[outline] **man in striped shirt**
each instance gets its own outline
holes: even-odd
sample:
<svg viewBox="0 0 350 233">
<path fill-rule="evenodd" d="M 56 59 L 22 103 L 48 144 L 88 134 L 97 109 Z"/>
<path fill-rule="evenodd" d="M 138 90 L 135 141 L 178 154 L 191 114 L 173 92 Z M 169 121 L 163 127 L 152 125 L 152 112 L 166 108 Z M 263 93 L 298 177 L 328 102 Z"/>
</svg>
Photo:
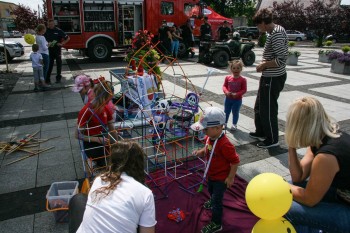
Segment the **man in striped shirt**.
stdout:
<svg viewBox="0 0 350 233">
<path fill-rule="evenodd" d="M 249 134 L 252 138 L 262 140 L 256 145 L 261 148 L 269 148 L 279 145 L 278 140 L 278 98 L 284 86 L 287 77 L 286 70 L 286 62 L 288 54 L 288 39 L 284 28 L 279 25 L 273 23 L 273 19 L 272 12 L 267 9 L 262 9 L 256 13 L 253 19 L 260 32 L 267 32 L 267 38 L 263 53 L 263 60 L 256 68 L 257 72 L 263 72 L 259 84 L 259 88 L 254 108 L 255 116 L 255 121 L 256 131 Z"/>
</svg>

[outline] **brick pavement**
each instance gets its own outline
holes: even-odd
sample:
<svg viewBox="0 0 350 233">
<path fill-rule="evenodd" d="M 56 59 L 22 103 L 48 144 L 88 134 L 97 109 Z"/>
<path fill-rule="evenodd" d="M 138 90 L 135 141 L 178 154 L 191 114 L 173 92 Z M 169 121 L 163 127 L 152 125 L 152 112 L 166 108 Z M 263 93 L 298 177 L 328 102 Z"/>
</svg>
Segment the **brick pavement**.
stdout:
<svg viewBox="0 0 350 233">
<path fill-rule="evenodd" d="M 70 91 L 72 75 L 81 72 L 97 77 L 101 74 L 109 78 L 109 69 L 122 68 L 126 65 L 121 59 L 115 58 L 109 63 L 97 64 L 92 64 L 85 59 L 77 59 L 76 53 L 71 51 L 64 54 L 63 74 L 64 78 L 63 84 L 55 84 L 51 90 L 46 92 L 34 93 L 32 80 L 30 63 L 28 59 L 29 53 L 22 60 L 11 67 L 19 74 L 6 75 L 0 74 L 0 78 L 8 79 L 5 85 L 8 91 L 13 87 L 12 91 L 0 92 L 0 141 L 7 140 L 15 136 L 19 138 L 25 134 L 40 130 L 39 134 L 40 138 L 60 137 L 42 144 L 42 148 L 56 146 L 53 150 L 9 166 L 4 165 L 24 155 L 16 153 L 9 156 L 0 155 L 1 164 L 0 177 L 0 226 L 1 232 L 68 232 L 66 224 L 56 224 L 51 213 L 44 211 L 45 195 L 51 183 L 56 181 L 71 180 L 79 180 L 84 177 L 78 144 L 74 136 L 76 116 L 82 105 L 79 95 Z M 287 148 L 283 139 L 286 110 L 293 99 L 299 96 L 310 95 L 318 97 L 328 111 L 335 119 L 339 120 L 341 128 L 346 132 L 350 133 L 350 98 L 347 93 L 350 86 L 350 76 L 330 74 L 330 64 L 317 62 L 317 48 L 302 47 L 298 67 L 287 66 L 288 78 L 279 100 L 280 147 L 274 148 L 268 150 L 260 149 L 255 146 L 256 142 L 248 137 L 248 132 L 254 130 L 253 117 L 253 107 L 258 86 L 259 75 L 255 72 L 255 67 L 247 67 L 242 74 L 248 78 L 248 92 L 244 98 L 237 130 L 233 135 L 228 131 L 229 137 L 234 143 L 241 157 L 242 162 L 237 173 L 248 181 L 256 175 L 263 172 L 273 172 L 289 179 L 287 164 Z M 195 63 L 195 58 L 180 62 L 182 71 L 178 65 L 165 70 L 163 85 L 168 92 L 183 96 L 189 83 L 175 77 L 185 74 L 197 90 L 202 88 L 208 67 Z M 224 78 L 228 73 L 226 69 L 221 69 L 210 77 L 204 93 L 202 107 L 210 105 L 222 107 L 224 98 L 221 88 Z M 262 49 L 256 48 L 257 62 L 261 57 Z"/>
</svg>

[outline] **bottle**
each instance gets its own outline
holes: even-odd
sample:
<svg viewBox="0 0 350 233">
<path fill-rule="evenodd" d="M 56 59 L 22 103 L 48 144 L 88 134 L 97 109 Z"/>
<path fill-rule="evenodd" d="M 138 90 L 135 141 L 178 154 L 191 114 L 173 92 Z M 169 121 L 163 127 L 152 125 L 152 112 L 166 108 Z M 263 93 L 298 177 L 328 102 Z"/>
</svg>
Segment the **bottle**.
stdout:
<svg viewBox="0 0 350 233">
<path fill-rule="evenodd" d="M 138 67 L 137 72 L 138 76 L 143 76 L 144 72 L 142 64 L 140 63 Z"/>
<path fill-rule="evenodd" d="M 131 61 L 131 69 L 134 71 L 136 71 L 136 62 L 133 58 Z"/>
</svg>

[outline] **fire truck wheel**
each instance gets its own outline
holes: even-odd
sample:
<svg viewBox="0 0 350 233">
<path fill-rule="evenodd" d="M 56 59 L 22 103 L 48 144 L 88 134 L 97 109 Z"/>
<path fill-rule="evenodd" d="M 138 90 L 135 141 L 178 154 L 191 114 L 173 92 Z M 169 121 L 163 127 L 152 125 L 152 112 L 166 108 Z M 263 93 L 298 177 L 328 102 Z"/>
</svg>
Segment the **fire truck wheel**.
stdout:
<svg viewBox="0 0 350 233">
<path fill-rule="evenodd" d="M 105 61 L 111 58 L 112 48 L 110 42 L 104 39 L 96 39 L 92 41 L 88 48 L 88 56 L 93 60 L 99 62 Z"/>
</svg>

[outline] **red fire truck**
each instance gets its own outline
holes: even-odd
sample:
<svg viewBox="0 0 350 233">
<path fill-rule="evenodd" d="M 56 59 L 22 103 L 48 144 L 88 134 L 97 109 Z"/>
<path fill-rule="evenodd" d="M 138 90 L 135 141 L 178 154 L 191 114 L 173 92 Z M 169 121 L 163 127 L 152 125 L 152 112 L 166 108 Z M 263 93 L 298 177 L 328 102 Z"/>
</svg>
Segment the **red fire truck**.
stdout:
<svg viewBox="0 0 350 233">
<path fill-rule="evenodd" d="M 183 24 L 190 18 L 195 28 L 194 32 L 195 36 L 199 36 L 199 27 L 204 13 L 205 5 L 199 0 L 47 0 L 47 6 L 48 18 L 54 19 L 56 25 L 68 34 L 71 39 L 64 47 L 68 49 L 78 49 L 83 51 L 87 56 L 96 61 L 104 61 L 110 58 L 113 50 L 111 49 L 130 45 L 131 39 L 138 30 L 146 29 L 156 35 L 163 19 L 170 25 L 175 24 L 179 26 Z M 212 22 L 212 26 L 221 24 L 226 18 L 222 17 L 221 20 L 216 19 Z M 213 32 L 215 31 L 215 27 L 213 27 Z"/>
</svg>

